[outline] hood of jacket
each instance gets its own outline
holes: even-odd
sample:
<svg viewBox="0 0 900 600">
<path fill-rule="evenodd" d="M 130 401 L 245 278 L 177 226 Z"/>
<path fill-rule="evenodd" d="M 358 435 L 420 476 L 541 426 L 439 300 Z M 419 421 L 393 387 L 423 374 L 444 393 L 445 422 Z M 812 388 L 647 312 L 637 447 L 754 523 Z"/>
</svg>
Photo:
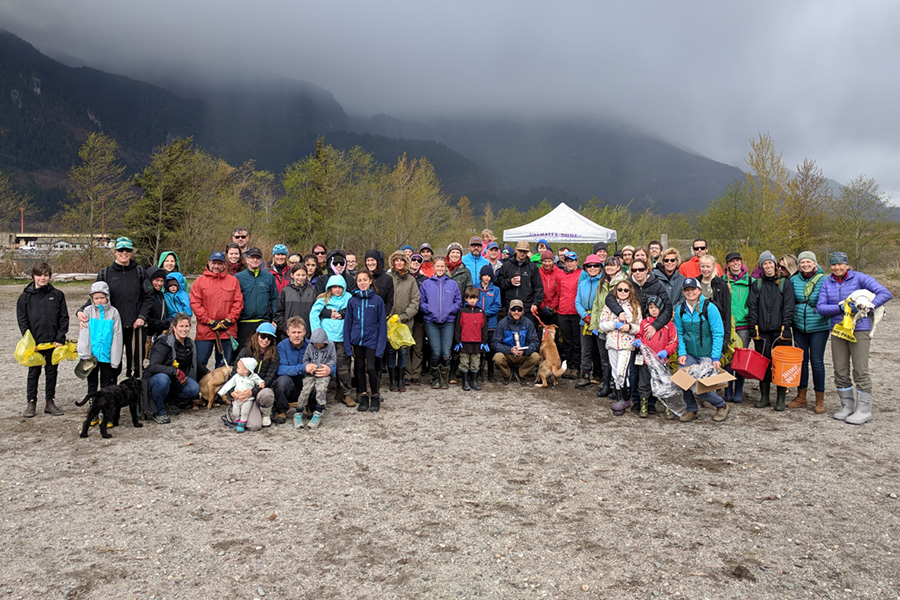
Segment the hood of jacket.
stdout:
<svg viewBox="0 0 900 600">
<path fill-rule="evenodd" d="M 184 278 L 182 274 L 178 272 L 171 272 L 166 277 L 166 286 L 165 290 L 168 291 L 167 288 L 170 281 L 175 280 L 179 287 L 177 291 L 183 291 L 185 288 L 185 282 Z"/>
<path fill-rule="evenodd" d="M 374 249 L 370 249 L 365 252 L 364 259 L 373 258 L 376 260 L 376 268 L 374 272 L 373 271 L 373 276 L 378 277 L 383 272 L 384 268 L 384 258 L 382 253 L 378 250 Z"/>
<path fill-rule="evenodd" d="M 173 251 L 166 251 L 160 254 L 157 266 L 158 267 L 162 268 L 163 264 L 165 260 L 169 255 L 173 256 L 176 262 L 176 271 L 181 271 L 180 259 L 177 254 Z"/>
<path fill-rule="evenodd" d="M 399 258 L 403 260 L 405 265 L 402 272 L 396 272 L 401 276 L 402 276 L 409 272 L 410 262 L 409 258 L 404 251 L 396 251 L 390 255 L 389 260 L 389 264 L 393 270 L 394 261 Z"/>
<path fill-rule="evenodd" d="M 325 262 L 326 275 L 332 276 L 337 274 L 334 270 L 332 266 L 332 260 L 335 258 L 339 258 L 343 259 L 346 266 L 346 253 L 342 250 L 337 249 L 329 252 L 326 257 Z M 347 271 L 345 266 L 344 272 Z"/>
<path fill-rule="evenodd" d="M 333 274 L 328 278 L 326 285 L 326 290 L 332 287 L 337 286 L 341 287 L 342 289 L 346 290 L 346 283 L 342 275 Z"/>
</svg>

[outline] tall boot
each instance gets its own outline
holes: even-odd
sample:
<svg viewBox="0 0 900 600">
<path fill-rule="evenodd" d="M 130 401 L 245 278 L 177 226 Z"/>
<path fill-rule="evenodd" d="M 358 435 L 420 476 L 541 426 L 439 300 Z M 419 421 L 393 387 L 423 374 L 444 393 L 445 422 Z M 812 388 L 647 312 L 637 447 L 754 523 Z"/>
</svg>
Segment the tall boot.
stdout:
<svg viewBox="0 0 900 600">
<path fill-rule="evenodd" d="M 487 380 L 492 383 L 496 382 L 494 363 L 490 356 L 491 355 L 487 355 Z"/>
<path fill-rule="evenodd" d="M 755 404 L 755 408 L 765 408 L 771 406 L 770 395 L 770 391 L 771 381 L 760 381 L 760 400 Z"/>
<path fill-rule="evenodd" d="M 389 385 L 389 391 L 394 392 L 398 391 L 397 382 L 397 373 L 396 375 L 397 369 L 394 367 L 388 367 Z"/>
<path fill-rule="evenodd" d="M 462 386 L 462 391 L 470 391 L 471 389 L 469 383 L 469 371 L 463 371 L 461 376 Z"/>
<path fill-rule="evenodd" d="M 787 388 L 780 386 L 776 386 L 776 401 L 775 405 L 774 410 L 779 411 L 784 411 L 786 407 L 786 396 Z"/>
<path fill-rule="evenodd" d="M 625 404 L 625 399 L 624 390 L 620 389 L 615 389 L 615 400 L 611 406 L 612 411 L 614 416 L 623 416 L 627 408 Z"/>
<path fill-rule="evenodd" d="M 821 392 L 817 391 L 815 393 L 815 405 L 814 412 L 817 414 L 822 414 L 825 412 L 824 399 L 824 391 Z"/>
<path fill-rule="evenodd" d="M 440 389 L 449 389 L 449 381 L 450 365 L 439 365 L 440 377 Z"/>
<path fill-rule="evenodd" d="M 792 401 L 787 404 L 787 408 L 793 409 L 800 408 L 807 408 L 807 389 L 797 389 L 797 395 Z"/>
<path fill-rule="evenodd" d="M 854 391 L 852 387 L 850 388 L 842 389 L 838 389 L 838 394 L 842 404 L 842 408 L 839 412 L 834 414 L 833 417 L 838 420 L 844 420 L 852 414 L 854 413 L 855 402 Z"/>
<path fill-rule="evenodd" d="M 741 403 L 743 398 L 742 395 L 745 381 L 745 377 L 737 374 L 734 384 L 734 390 L 733 403 Z"/>
<path fill-rule="evenodd" d="M 440 367 L 438 366 L 432 366 L 431 369 L 432 376 L 431 389 L 440 389 L 441 378 Z"/>
<path fill-rule="evenodd" d="M 612 387 L 611 378 L 611 366 L 607 363 L 602 364 L 603 387 L 598 391 L 598 397 L 609 397 L 613 391 Z"/>
<path fill-rule="evenodd" d="M 407 392 L 406 381 L 406 372 L 405 367 L 397 367 L 398 375 L 398 392 Z"/>
<path fill-rule="evenodd" d="M 479 384 L 477 380 L 478 372 L 476 371 L 469 371 L 470 381 L 470 385 L 472 390 L 479 391 L 483 389 Z"/>
<path fill-rule="evenodd" d="M 734 381 L 730 381 L 727 385 L 724 391 L 724 398 L 726 402 L 732 402 L 734 395 Z"/>
<path fill-rule="evenodd" d="M 845 422 L 849 424 L 860 425 L 872 420 L 872 397 L 871 393 L 861 391 L 857 389 L 857 400 L 855 412 L 846 418 Z"/>
</svg>

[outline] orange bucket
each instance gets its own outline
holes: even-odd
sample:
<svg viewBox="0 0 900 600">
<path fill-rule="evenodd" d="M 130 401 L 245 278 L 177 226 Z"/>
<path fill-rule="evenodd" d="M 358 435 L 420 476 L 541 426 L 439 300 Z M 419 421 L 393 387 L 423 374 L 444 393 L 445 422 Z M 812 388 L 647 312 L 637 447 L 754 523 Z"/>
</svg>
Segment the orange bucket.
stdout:
<svg viewBox="0 0 900 600">
<path fill-rule="evenodd" d="M 779 346 L 772 349 L 772 380 L 777 386 L 786 387 L 798 387 L 800 382 L 803 359 L 803 350 L 793 346 Z"/>
</svg>

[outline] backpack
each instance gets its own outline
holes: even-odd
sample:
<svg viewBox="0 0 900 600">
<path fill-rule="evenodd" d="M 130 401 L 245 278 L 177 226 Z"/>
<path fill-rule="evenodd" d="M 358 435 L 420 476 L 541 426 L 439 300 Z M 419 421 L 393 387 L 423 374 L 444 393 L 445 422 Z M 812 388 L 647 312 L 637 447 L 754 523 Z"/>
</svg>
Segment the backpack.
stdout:
<svg viewBox="0 0 900 600">
<path fill-rule="evenodd" d="M 761 292 L 762 278 L 754 280 L 753 284 L 756 284 L 757 292 Z M 784 278 L 779 278 L 778 283 L 779 292 L 783 292 L 784 282 Z"/>
</svg>

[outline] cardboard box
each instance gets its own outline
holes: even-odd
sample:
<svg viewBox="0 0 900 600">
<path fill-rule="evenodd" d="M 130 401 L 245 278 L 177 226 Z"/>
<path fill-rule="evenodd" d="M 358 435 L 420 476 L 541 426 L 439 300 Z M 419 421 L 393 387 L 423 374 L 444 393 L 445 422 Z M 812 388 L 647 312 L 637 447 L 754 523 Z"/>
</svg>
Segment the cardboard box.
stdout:
<svg viewBox="0 0 900 600">
<path fill-rule="evenodd" d="M 717 375 L 712 376 L 697 380 L 687 372 L 687 368 L 681 368 L 671 377 L 671 381 L 684 390 L 689 390 L 696 382 L 697 386 L 697 393 L 701 394 L 713 391 L 719 389 L 725 388 L 730 381 L 734 381 L 736 378 L 723 369 L 719 368 Z"/>
</svg>

